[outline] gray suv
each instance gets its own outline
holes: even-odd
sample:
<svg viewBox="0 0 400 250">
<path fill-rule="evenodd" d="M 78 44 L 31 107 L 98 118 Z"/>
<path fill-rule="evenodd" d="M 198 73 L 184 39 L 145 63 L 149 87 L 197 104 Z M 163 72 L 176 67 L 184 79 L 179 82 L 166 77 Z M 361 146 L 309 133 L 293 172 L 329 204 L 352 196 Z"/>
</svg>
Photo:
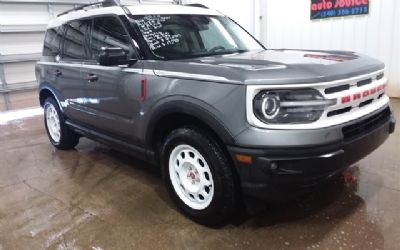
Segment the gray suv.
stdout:
<svg viewBox="0 0 400 250">
<path fill-rule="evenodd" d="M 194 221 L 207 225 L 219 225 L 232 217 L 240 204 L 252 204 L 259 200 L 268 201 L 285 196 L 293 190 L 318 183 L 337 175 L 379 147 L 394 130 L 395 123 L 385 90 L 384 64 L 372 58 L 352 52 L 332 51 L 268 50 L 234 21 L 218 12 L 199 5 L 147 5 L 123 6 L 107 1 L 77 8 L 61 14 L 50 22 L 45 38 L 43 56 L 36 66 L 36 73 L 39 84 L 40 103 L 44 108 L 46 129 L 51 143 L 58 149 L 65 150 L 74 148 L 82 135 L 104 143 L 161 166 L 167 189 L 182 212 Z"/>
</svg>

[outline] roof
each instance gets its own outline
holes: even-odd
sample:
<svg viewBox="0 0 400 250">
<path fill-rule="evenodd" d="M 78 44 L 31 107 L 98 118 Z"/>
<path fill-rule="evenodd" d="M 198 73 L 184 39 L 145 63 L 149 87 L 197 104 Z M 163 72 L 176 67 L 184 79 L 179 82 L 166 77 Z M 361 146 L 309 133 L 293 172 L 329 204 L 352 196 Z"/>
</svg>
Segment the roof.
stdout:
<svg viewBox="0 0 400 250">
<path fill-rule="evenodd" d="M 124 6 L 134 15 L 171 15 L 175 14 L 177 15 L 181 14 L 192 15 L 222 15 L 220 12 L 210 9 L 205 8 L 188 6 L 168 4 L 141 4 L 139 5 L 132 5 Z M 125 11 L 120 7 L 102 7 L 98 8 L 92 8 L 74 11 L 72 11 L 66 14 L 51 20 L 48 25 L 48 28 L 55 27 L 59 26 L 69 21 L 83 18 L 87 17 L 110 14 L 120 15 L 124 15 Z"/>
</svg>

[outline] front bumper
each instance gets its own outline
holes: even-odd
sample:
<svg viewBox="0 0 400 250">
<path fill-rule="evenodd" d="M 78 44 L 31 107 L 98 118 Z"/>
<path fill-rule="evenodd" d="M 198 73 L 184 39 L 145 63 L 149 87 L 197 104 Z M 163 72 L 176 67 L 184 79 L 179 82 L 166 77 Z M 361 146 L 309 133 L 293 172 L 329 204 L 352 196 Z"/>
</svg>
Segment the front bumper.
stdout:
<svg viewBox="0 0 400 250">
<path fill-rule="evenodd" d="M 337 175 L 350 166 L 363 158 L 372 152 L 377 148 L 394 132 L 395 124 L 395 120 L 389 107 L 385 108 L 366 117 L 342 126 L 343 139 L 334 143 L 309 147 L 299 147 L 255 149 L 238 147 L 229 147 L 229 150 L 235 162 L 242 185 L 242 191 L 245 196 L 270 200 L 281 199 L 294 190 L 299 190 L 299 187 L 304 187 L 311 186 Z M 235 160 L 237 154 L 252 156 L 252 164 L 245 164 Z"/>
</svg>

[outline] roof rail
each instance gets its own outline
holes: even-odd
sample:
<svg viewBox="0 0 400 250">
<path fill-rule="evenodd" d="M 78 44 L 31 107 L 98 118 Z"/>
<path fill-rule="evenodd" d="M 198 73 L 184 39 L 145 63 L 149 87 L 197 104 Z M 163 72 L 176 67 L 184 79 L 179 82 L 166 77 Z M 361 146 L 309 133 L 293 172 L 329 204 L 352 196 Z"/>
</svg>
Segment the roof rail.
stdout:
<svg viewBox="0 0 400 250">
<path fill-rule="evenodd" d="M 210 9 L 208 7 L 202 4 L 196 3 L 194 4 L 184 4 L 184 6 L 197 7 L 201 8 Z"/>
<path fill-rule="evenodd" d="M 82 10 L 88 7 L 101 5 L 103 7 L 120 6 L 120 1 L 118 0 L 103 0 L 105 1 L 101 1 L 93 3 L 82 5 L 72 9 L 68 10 L 57 15 L 57 17 L 59 17 L 63 15 L 65 15 L 71 12 L 75 11 Z"/>
</svg>

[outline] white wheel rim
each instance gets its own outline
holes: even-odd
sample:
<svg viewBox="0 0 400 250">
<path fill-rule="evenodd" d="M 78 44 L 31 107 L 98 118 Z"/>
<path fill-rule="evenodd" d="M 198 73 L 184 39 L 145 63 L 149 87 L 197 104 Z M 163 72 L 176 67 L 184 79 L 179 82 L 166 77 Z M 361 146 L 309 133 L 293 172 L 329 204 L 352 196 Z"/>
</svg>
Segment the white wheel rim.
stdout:
<svg viewBox="0 0 400 250">
<path fill-rule="evenodd" d="M 169 159 L 169 173 L 172 184 L 176 193 L 183 202 L 192 209 L 199 210 L 203 210 L 209 206 L 214 196 L 214 187 L 213 178 L 209 167 L 203 156 L 194 148 L 188 145 L 179 145 L 172 150 Z"/>
<path fill-rule="evenodd" d="M 45 109 L 46 115 L 46 122 L 47 126 L 51 139 L 57 143 L 60 141 L 61 134 L 60 129 L 60 123 L 58 114 L 55 108 L 52 104 L 47 104 Z"/>
</svg>

